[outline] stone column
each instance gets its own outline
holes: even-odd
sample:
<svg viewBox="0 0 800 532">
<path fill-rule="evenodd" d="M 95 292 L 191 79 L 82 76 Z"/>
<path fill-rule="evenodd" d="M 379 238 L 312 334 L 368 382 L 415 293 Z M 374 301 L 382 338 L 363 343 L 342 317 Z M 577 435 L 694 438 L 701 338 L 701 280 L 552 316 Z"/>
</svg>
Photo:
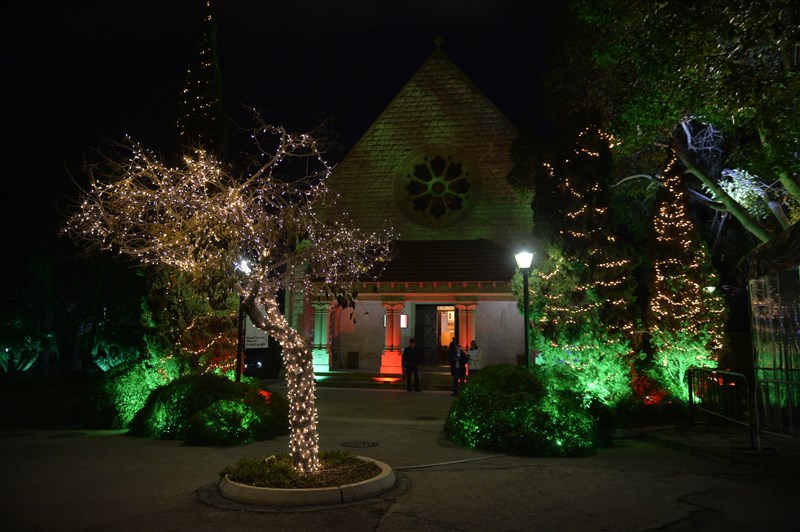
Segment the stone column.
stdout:
<svg viewBox="0 0 800 532">
<path fill-rule="evenodd" d="M 380 374 L 402 374 L 402 357 L 401 334 L 400 319 L 404 305 L 402 302 L 382 302 L 386 312 L 385 344 L 381 359 Z"/>
<path fill-rule="evenodd" d="M 469 349 L 470 342 L 477 339 L 475 336 L 476 332 L 475 325 L 475 311 L 477 306 L 477 302 L 463 302 L 454 304 L 458 312 L 458 330 L 459 332 L 457 341 L 465 350 Z"/>
<path fill-rule="evenodd" d="M 330 359 L 329 330 L 331 303 L 328 301 L 315 301 L 311 303 L 314 310 L 314 327 L 312 351 L 314 369 L 315 373 L 330 371 Z"/>
</svg>

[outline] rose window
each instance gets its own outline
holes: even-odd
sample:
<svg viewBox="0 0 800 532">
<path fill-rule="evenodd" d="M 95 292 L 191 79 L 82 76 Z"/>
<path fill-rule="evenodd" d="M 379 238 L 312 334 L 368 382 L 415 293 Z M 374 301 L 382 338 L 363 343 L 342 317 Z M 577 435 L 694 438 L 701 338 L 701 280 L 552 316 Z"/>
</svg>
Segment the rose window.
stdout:
<svg viewBox="0 0 800 532">
<path fill-rule="evenodd" d="M 440 154 L 432 155 L 425 154 L 414 157 L 406 164 L 397 182 L 396 191 L 401 206 L 409 216 L 418 221 L 430 224 L 441 224 L 455 221 L 467 213 L 473 205 L 476 192 L 476 176 L 472 165 L 466 158 Z"/>
</svg>

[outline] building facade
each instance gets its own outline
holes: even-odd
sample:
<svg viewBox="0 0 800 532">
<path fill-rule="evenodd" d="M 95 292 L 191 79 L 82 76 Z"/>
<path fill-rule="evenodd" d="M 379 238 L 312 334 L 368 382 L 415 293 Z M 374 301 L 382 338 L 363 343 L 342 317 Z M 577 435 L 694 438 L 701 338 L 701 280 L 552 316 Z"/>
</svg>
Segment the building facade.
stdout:
<svg viewBox="0 0 800 532">
<path fill-rule="evenodd" d="M 358 227 L 375 231 L 391 225 L 398 238 L 397 254 L 377 281 L 362 282 L 356 309 L 339 309 L 335 303 L 313 299 L 288 301 L 297 326 L 313 339 L 316 371 L 359 367 L 391 374 L 401 374 L 401 351 L 414 337 L 427 367 L 447 364 L 447 347 L 452 339 L 465 346 L 476 339 L 488 363 L 515 363 L 524 350 L 522 317 L 510 287 L 515 268 L 514 252 L 531 244 L 532 215 L 529 199 L 512 191 L 505 178 L 511 167 L 510 147 L 518 132 L 508 120 L 438 47 L 428 58 L 334 170 L 328 185 L 339 197 L 339 209 L 348 213 Z"/>
</svg>

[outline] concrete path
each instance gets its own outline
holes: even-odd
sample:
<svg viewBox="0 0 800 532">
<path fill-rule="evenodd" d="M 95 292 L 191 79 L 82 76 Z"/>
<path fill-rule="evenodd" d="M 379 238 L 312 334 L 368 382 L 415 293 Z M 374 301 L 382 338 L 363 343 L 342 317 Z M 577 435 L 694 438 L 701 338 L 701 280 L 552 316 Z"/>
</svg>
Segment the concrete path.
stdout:
<svg viewBox="0 0 800 532">
<path fill-rule="evenodd" d="M 78 428 L 45 431 L 7 430 L 0 432 L 0 528 L 4 530 L 223 531 L 281 531 L 520 530 L 796 530 L 797 480 L 737 463 L 685 452 L 662 444 L 642 439 L 621 439 L 613 448 L 600 450 L 595 456 L 570 459 L 547 459 L 504 456 L 457 447 L 443 438 L 442 425 L 453 399 L 446 393 L 322 388 L 317 391 L 322 449 L 344 449 L 388 463 L 398 475 L 398 486 L 376 499 L 329 508 L 298 509 L 260 508 L 232 503 L 220 497 L 216 488 L 218 471 L 244 456 L 267 456 L 288 451 L 288 438 L 229 448 L 189 447 L 173 442 L 138 439 L 113 431 L 89 431 Z"/>
</svg>

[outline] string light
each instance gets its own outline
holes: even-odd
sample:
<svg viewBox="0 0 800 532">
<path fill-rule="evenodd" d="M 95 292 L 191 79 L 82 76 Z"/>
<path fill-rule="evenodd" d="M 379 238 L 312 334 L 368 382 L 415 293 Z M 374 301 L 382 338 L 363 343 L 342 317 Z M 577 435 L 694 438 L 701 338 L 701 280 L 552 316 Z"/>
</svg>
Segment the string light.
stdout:
<svg viewBox="0 0 800 532">
<path fill-rule="evenodd" d="M 237 171 L 200 148 L 184 156 L 181 166 L 171 167 L 127 136 L 116 148 L 120 151 L 105 155 L 100 164 L 86 166 L 91 184 L 67 222 L 65 232 L 90 249 L 113 251 L 146 265 L 179 269 L 198 287 L 228 287 L 240 292 L 252 322 L 280 342 L 287 376 L 290 430 L 290 450 L 296 470 L 306 473 L 316 472 L 319 467 L 314 377 L 310 345 L 278 311 L 278 295 L 282 290 L 312 295 L 321 292 L 352 302 L 356 282 L 366 277 L 377 278 L 390 258 L 394 238 L 391 226 L 378 233 L 357 230 L 346 215 L 335 208 L 336 196 L 328 192 L 326 183 L 331 171 L 313 135 L 293 134 L 280 127 L 266 124 L 255 114 L 259 126 L 250 133 L 257 150 L 257 164 Z M 252 270 L 247 276 L 233 267 L 245 256 Z M 326 218 L 324 213 L 335 213 L 336 219 Z"/>
<path fill-rule="evenodd" d="M 533 313 L 540 357 L 546 369 L 556 375 L 552 385 L 579 391 L 587 398 L 612 403 L 630 392 L 629 366 L 633 353 L 629 340 L 634 329 L 629 310 L 632 303 L 630 271 L 633 265 L 613 236 L 609 234 L 608 210 L 603 205 L 604 190 L 596 176 L 586 175 L 603 150 L 598 147 L 605 143 L 610 144 L 612 138 L 602 132 L 589 128 L 579 134 L 573 154 L 560 165 L 566 170 L 557 172 L 553 166 L 547 166 L 548 175 L 555 178 L 564 199 L 560 215 L 567 222 L 558 232 L 560 239 L 548 249 L 548 263 L 539 265 L 535 271 L 530 289 L 536 307 Z"/>
<path fill-rule="evenodd" d="M 653 276 L 647 322 L 652 342 L 656 349 L 655 377 L 662 382 L 673 395 L 688 400 L 685 382 L 686 371 L 692 366 L 714 366 L 720 351 L 724 346 L 723 334 L 726 312 L 723 299 L 705 288 L 718 285 L 718 281 L 705 246 L 699 238 L 686 210 L 688 202 L 676 162 L 674 158 L 665 169 L 660 201 L 653 222 L 656 245 L 653 250 Z"/>
</svg>

